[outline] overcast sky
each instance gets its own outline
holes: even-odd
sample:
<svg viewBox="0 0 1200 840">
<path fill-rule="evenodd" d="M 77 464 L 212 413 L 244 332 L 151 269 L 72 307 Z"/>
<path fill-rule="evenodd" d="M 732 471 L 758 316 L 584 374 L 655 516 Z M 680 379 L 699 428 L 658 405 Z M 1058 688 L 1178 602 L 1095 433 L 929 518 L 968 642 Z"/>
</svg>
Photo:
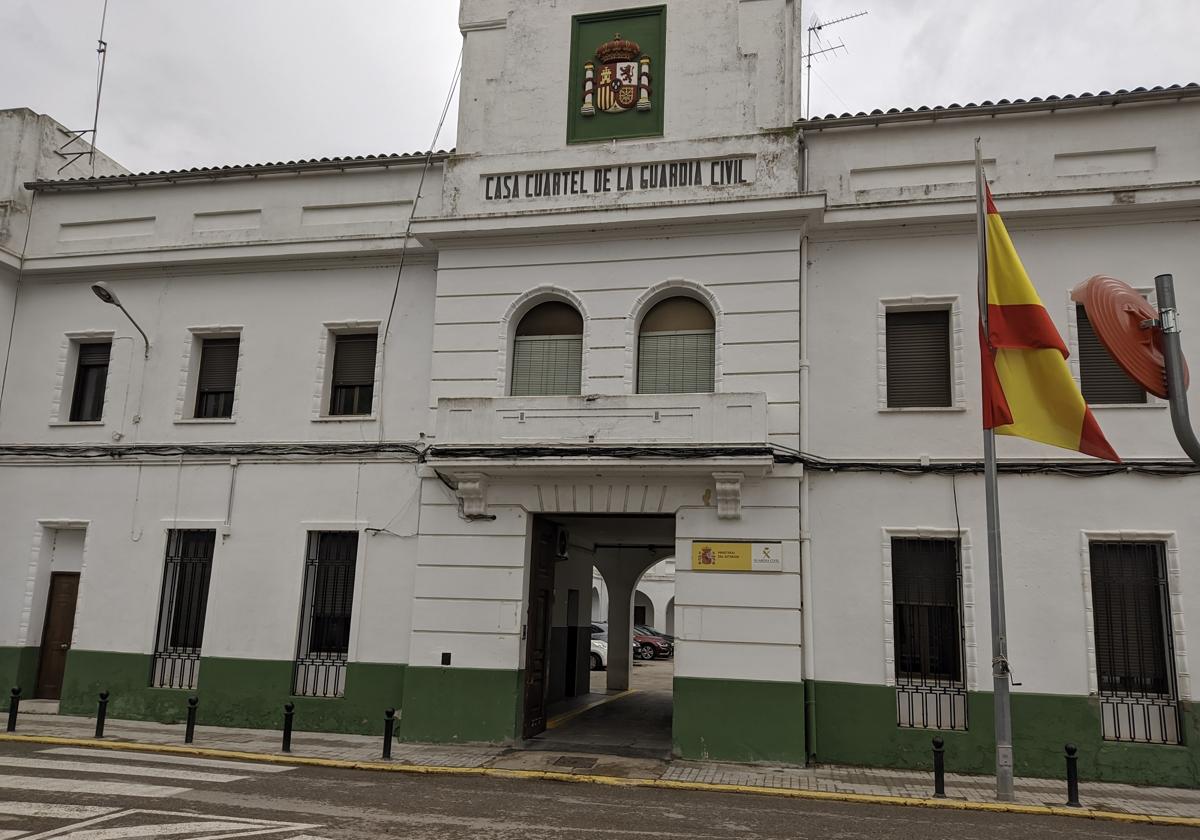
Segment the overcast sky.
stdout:
<svg viewBox="0 0 1200 840">
<path fill-rule="evenodd" d="M 98 146 L 134 171 L 343 155 L 413 151 L 429 146 L 460 48 L 456 0 L 110 0 L 105 36 L 109 46 Z M 825 30 L 825 43 L 845 42 L 848 50 L 815 62 L 813 113 L 1010 98 L 1200 81 L 1200 0 L 810 0 L 803 17 L 828 20 L 866 8 L 870 15 Z M 97 42 L 103 0 L 0 0 L 0 108 L 29 107 L 75 128 L 91 127 Z M 439 146 L 454 144 L 453 110 Z"/>
</svg>

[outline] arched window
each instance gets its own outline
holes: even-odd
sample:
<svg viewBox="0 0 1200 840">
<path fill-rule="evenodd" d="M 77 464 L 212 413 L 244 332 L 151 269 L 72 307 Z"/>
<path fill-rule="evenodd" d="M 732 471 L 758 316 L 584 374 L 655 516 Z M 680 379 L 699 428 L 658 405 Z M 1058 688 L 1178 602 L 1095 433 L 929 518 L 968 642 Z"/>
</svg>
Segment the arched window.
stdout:
<svg viewBox="0 0 1200 840">
<path fill-rule="evenodd" d="M 567 303 L 552 301 L 537 305 L 525 314 L 517 326 L 513 342 L 511 385 L 510 394 L 516 396 L 579 395 L 581 387 L 583 319 L 578 311 Z"/>
<path fill-rule="evenodd" d="M 715 322 L 711 311 L 702 302 L 690 297 L 672 297 L 657 303 L 643 318 L 640 329 L 638 349 L 638 394 L 713 392 L 715 373 Z"/>
</svg>

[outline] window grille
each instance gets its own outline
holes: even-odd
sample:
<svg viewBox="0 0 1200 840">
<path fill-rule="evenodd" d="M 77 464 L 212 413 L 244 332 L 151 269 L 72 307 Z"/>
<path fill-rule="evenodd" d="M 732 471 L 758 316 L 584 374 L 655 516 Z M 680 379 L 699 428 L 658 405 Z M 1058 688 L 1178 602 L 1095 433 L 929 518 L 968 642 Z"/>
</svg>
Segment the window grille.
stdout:
<svg viewBox="0 0 1200 840">
<path fill-rule="evenodd" d="M 1096 541 L 1089 544 L 1097 674 L 1101 706 L 1103 735 L 1106 740 L 1174 744 L 1181 743 L 1181 734 L 1165 556 L 1165 546 L 1159 542 Z"/>
<path fill-rule="evenodd" d="M 194 689 L 197 684 L 215 539 L 215 530 L 169 530 L 151 679 L 152 687 Z"/>
<path fill-rule="evenodd" d="M 358 534 L 352 531 L 309 532 L 304 575 L 302 610 L 294 675 L 294 694 L 303 696 L 338 697 L 344 694 L 346 665 L 350 635 Z"/>
<path fill-rule="evenodd" d="M 331 387 L 330 415 L 337 416 L 370 415 L 372 411 L 377 345 L 377 333 L 336 334 L 334 345 L 334 356 Z"/>
<path fill-rule="evenodd" d="M 514 396 L 579 395 L 581 388 L 582 336 L 549 336 L 519 336 L 514 338 L 511 393 Z"/>
<path fill-rule="evenodd" d="M 950 310 L 912 311 L 901 311 L 886 312 L 887 405 L 892 408 L 929 407 L 949 407 L 953 406 L 951 372 Z"/>
<path fill-rule="evenodd" d="M 955 539 L 892 538 L 892 559 L 893 618 L 897 699 L 897 722 L 900 727 L 965 730 L 967 726 L 966 688 L 963 674 L 964 646 L 961 595 L 960 542 Z"/>
<path fill-rule="evenodd" d="M 1076 305 L 1077 329 L 1081 390 L 1086 402 L 1097 405 L 1110 404 L 1139 404 L 1147 402 L 1147 392 L 1121 368 L 1104 347 L 1089 320 L 1083 305 Z"/>
<path fill-rule="evenodd" d="M 91 342 L 77 344 L 78 354 L 75 380 L 69 420 L 73 422 L 94 422 L 102 420 L 106 383 L 111 351 L 111 342 Z"/>
<path fill-rule="evenodd" d="M 644 332 L 639 336 L 638 374 L 638 394 L 691 393 L 712 393 L 714 388 L 715 352 L 715 334 L 713 330 Z"/>
<path fill-rule="evenodd" d="M 195 418 L 231 418 L 240 344 L 240 338 L 203 339 L 201 346 L 201 358 L 198 373 Z"/>
</svg>

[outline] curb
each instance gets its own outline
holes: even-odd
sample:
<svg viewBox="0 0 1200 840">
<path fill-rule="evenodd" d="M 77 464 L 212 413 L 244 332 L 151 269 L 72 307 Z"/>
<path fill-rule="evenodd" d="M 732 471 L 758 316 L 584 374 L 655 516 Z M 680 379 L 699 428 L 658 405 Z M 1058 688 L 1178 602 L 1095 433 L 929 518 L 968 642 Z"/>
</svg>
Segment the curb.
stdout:
<svg viewBox="0 0 1200 840">
<path fill-rule="evenodd" d="M 826 801 L 950 810 L 1080 818 L 1124 823 L 1200 827 L 1200 818 L 1130 813 L 1058 806 L 1029 805 L 853 793 L 787 789 L 757 786 L 679 781 L 481 767 L 475 768 L 449 767 L 281 755 L 208 748 L 50 736 L 0 734 L 0 743 L 9 742 L 100 748 L 120 751 L 154 753 L 241 760 L 263 763 L 423 775 L 468 776 L 520 780 L 538 780 L 620 787 L 731 793 L 769 796 L 812 801 Z"/>
</svg>

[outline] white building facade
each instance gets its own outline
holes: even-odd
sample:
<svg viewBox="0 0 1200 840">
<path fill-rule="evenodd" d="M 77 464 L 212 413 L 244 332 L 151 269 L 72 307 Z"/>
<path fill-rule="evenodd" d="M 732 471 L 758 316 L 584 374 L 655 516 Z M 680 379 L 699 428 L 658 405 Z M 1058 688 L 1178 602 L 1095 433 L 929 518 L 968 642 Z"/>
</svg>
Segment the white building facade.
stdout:
<svg viewBox="0 0 1200 840">
<path fill-rule="evenodd" d="M 1021 255 L 1062 334 L 1124 468 L 1105 471 L 1069 454 L 1004 439 L 1001 481 L 1018 774 L 1057 774 L 1064 741 L 1079 743 L 1084 777 L 1184 785 L 1200 783 L 1200 720 L 1192 700 L 1188 630 L 1200 624 L 1196 557 L 1200 480 L 1180 457 L 1163 403 L 1131 391 L 1099 362 L 1068 290 L 1098 272 L 1147 288 L 1156 273 L 1175 271 L 1182 312 L 1197 308 L 1200 91 L 1196 87 L 802 121 L 799 97 L 800 4 L 789 0 L 675 0 L 651 7 L 621 0 L 463 0 L 465 48 L 457 149 L 450 153 L 290 163 L 62 180 L 41 169 L 10 190 L 29 227 L 3 241 L 5 311 L 12 325 L 0 408 L 0 678 L 86 714 L 107 689 L 114 717 L 177 720 L 197 695 L 202 723 L 275 727 L 283 702 L 296 702 L 298 728 L 372 733 L 392 706 L 406 740 L 517 742 L 540 731 L 555 700 L 586 692 L 593 567 L 610 594 L 610 688 L 626 687 L 635 584 L 650 566 L 675 557 L 673 624 L 675 753 L 694 759 L 925 766 L 933 733 L 945 736 L 957 770 L 987 772 L 991 765 L 990 645 L 977 374 L 972 138 L 982 137 L 988 175 Z M 103 282 L 146 334 L 94 294 Z"/>
</svg>

